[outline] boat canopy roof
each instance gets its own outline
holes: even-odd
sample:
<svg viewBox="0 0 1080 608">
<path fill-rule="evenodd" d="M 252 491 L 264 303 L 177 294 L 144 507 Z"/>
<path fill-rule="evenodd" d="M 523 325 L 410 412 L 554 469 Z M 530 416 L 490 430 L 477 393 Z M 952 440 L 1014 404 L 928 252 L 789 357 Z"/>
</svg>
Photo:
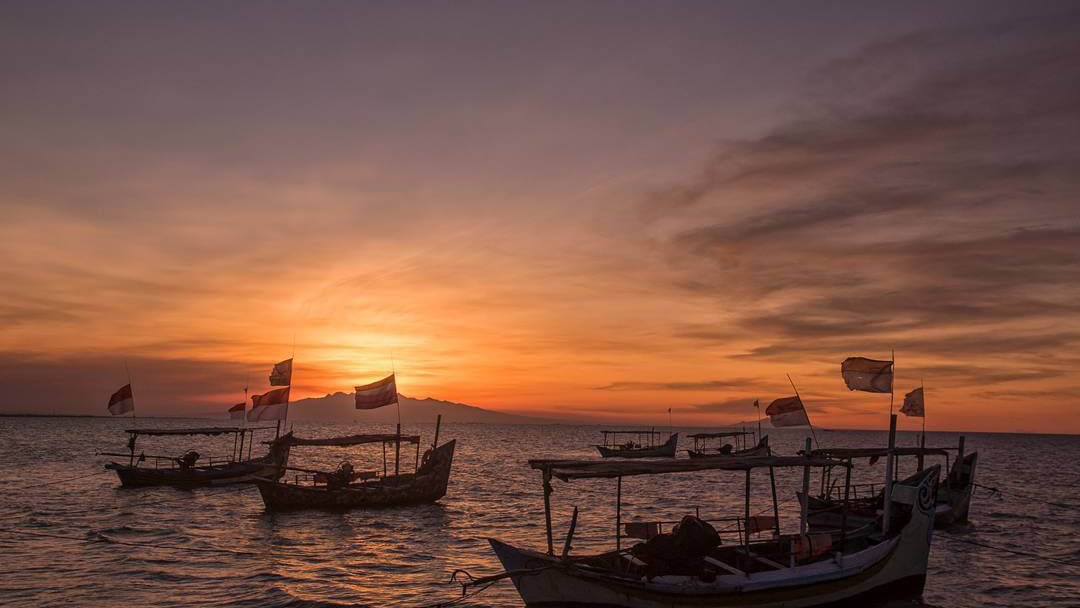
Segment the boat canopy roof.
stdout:
<svg viewBox="0 0 1080 608">
<path fill-rule="evenodd" d="M 135 435 L 159 436 L 180 435 L 211 435 L 234 434 L 249 432 L 262 429 L 272 429 L 276 427 L 201 427 L 197 428 L 175 428 L 153 429 L 128 429 L 124 432 Z"/>
<path fill-rule="evenodd" d="M 374 443 L 394 443 L 399 440 L 403 443 L 420 444 L 420 435 L 374 434 L 359 434 L 355 435 L 325 438 L 303 438 L 291 436 L 286 436 L 285 443 L 291 446 L 332 446 L 343 447 Z"/>
<path fill-rule="evenodd" d="M 657 434 L 661 434 L 668 431 L 660 431 L 653 429 L 642 429 L 640 430 L 602 430 L 602 433 L 607 434 L 647 434 L 652 433 Z"/>
<path fill-rule="evenodd" d="M 626 476 L 721 470 L 747 471 L 755 468 L 784 467 L 814 467 L 849 466 L 846 461 L 817 457 L 793 456 L 775 456 L 753 457 L 724 456 L 712 458 L 676 459 L 649 461 L 552 460 L 529 460 L 530 467 L 543 471 L 562 480 L 596 478 L 613 478 Z"/>
<path fill-rule="evenodd" d="M 690 438 L 697 439 L 718 438 L 739 436 L 752 435 L 754 434 L 752 432 L 744 431 L 723 431 L 725 432 L 702 433 L 689 435 Z"/>
<path fill-rule="evenodd" d="M 888 448 L 822 448 L 810 451 L 812 457 L 847 459 L 852 458 L 885 458 L 888 452 Z M 927 455 L 945 456 L 949 454 L 946 448 L 895 447 L 892 452 L 896 456 L 909 456 Z"/>
</svg>

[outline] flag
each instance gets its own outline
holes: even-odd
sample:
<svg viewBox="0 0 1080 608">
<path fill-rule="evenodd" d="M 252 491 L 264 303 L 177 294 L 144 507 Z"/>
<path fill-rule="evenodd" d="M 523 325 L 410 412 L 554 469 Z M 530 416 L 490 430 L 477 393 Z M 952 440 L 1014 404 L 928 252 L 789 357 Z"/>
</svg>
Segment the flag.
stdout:
<svg viewBox="0 0 1080 608">
<path fill-rule="evenodd" d="M 395 375 L 391 375 L 381 380 L 365 385 L 355 387 L 355 409 L 373 409 L 398 403 Z"/>
<path fill-rule="evenodd" d="M 252 407 L 247 413 L 247 421 L 276 420 L 286 420 L 290 387 L 272 390 L 260 395 L 255 395 L 251 397 L 253 403 Z"/>
<path fill-rule="evenodd" d="M 246 404 L 242 402 L 230 407 L 228 411 L 231 419 L 236 420 L 243 420 L 245 417 Z"/>
<path fill-rule="evenodd" d="M 801 426 L 810 424 L 805 408 L 798 395 L 790 397 L 777 399 L 770 403 L 766 410 L 766 414 L 770 416 L 771 423 L 776 427 Z"/>
<path fill-rule="evenodd" d="M 759 399 L 755 399 L 753 403 L 753 406 L 756 408 L 760 409 Z"/>
<path fill-rule="evenodd" d="M 925 409 L 923 387 L 920 387 L 910 392 L 905 395 L 904 402 L 899 412 L 911 417 L 925 417 Z"/>
<path fill-rule="evenodd" d="M 107 408 L 112 415 L 121 415 L 134 411 L 134 403 L 131 385 L 127 384 L 122 387 L 111 395 Z"/>
<path fill-rule="evenodd" d="M 849 357 L 842 362 L 842 375 L 846 385 L 852 391 L 857 390 L 876 393 L 891 393 L 893 389 L 893 362 L 876 360 L 860 357 Z"/>
<path fill-rule="evenodd" d="M 271 386 L 288 386 L 291 384 L 292 358 L 275 364 L 269 377 L 269 382 Z"/>
</svg>

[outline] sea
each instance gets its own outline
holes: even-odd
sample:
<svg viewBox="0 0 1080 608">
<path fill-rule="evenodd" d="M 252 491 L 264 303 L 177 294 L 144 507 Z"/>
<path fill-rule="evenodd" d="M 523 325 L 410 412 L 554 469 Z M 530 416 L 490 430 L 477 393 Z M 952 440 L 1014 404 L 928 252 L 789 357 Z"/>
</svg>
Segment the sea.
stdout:
<svg viewBox="0 0 1080 608">
<path fill-rule="evenodd" d="M 507 579 L 466 598 L 451 575 L 490 575 L 501 571 L 486 539 L 495 538 L 542 550 L 546 545 L 540 475 L 526 465 L 529 458 L 595 458 L 601 427 L 585 425 L 495 425 L 443 423 L 439 441 L 458 441 L 448 494 L 436 504 L 383 510 L 266 512 L 256 487 L 245 485 L 188 490 L 165 488 L 124 489 L 103 465 L 114 458 L 97 453 L 126 451 L 125 428 L 204 426 L 223 423 L 208 420 L 4 417 L 0 424 L 0 604 L 7 607 L 76 606 L 251 606 L 286 607 L 391 606 L 414 607 L 438 605 L 516 607 L 523 604 Z M 948 607 L 1080 607 L 1080 436 L 967 433 L 965 451 L 978 450 L 977 490 L 968 525 L 935 532 L 923 599 L 888 605 Z M 623 521 L 674 521 L 694 512 L 707 519 L 739 516 L 744 506 L 742 473 L 714 472 L 624 478 L 622 491 Z M 552 502 L 555 543 L 561 548 L 573 507 L 580 512 L 572 553 L 600 552 L 615 547 L 615 482 L 611 480 L 555 481 Z M 295 448 L 290 465 L 330 469 L 347 460 L 359 469 L 383 470 L 382 448 L 379 444 L 346 448 Z M 148 454 L 177 455 L 194 448 L 205 458 L 229 456 L 234 441 L 223 437 L 143 437 L 137 449 Z M 795 493 L 802 485 L 802 469 L 776 472 L 782 525 L 788 531 L 799 527 Z M 819 446 L 869 447 L 886 445 L 886 431 L 816 430 Z M 393 431 L 380 425 L 295 423 L 295 434 L 310 437 Z M 793 454 L 805 442 L 806 429 L 768 429 L 776 453 Z M 755 472 L 751 480 L 753 512 L 772 511 L 768 470 Z M 870 483 L 883 479 L 883 462 L 858 466 L 854 481 Z M 956 446 L 960 434 L 929 432 L 927 446 Z M 426 444 L 432 440 L 434 424 L 406 424 L 403 433 L 421 433 Z M 404 449 L 398 466 L 405 471 L 414 468 L 415 450 Z M 898 445 L 918 445 L 918 434 L 901 432 Z M 900 475 L 914 471 L 913 458 L 900 462 Z M 712 429 L 678 428 L 685 449 L 687 433 Z M 734 534 L 721 528 L 723 542 L 736 542 Z"/>
</svg>

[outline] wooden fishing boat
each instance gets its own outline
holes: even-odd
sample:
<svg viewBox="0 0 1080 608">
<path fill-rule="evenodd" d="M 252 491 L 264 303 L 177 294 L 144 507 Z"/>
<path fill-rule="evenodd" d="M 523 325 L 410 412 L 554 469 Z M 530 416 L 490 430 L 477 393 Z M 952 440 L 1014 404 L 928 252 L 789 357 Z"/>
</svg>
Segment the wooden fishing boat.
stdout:
<svg viewBox="0 0 1080 608">
<path fill-rule="evenodd" d="M 382 444 L 384 448 L 383 475 L 376 471 L 355 471 L 348 462 L 331 472 L 296 467 L 285 467 L 286 475 L 284 479 L 265 478 L 255 480 L 267 509 L 273 511 L 312 509 L 342 510 L 356 508 L 383 508 L 436 502 L 446 494 L 456 442 L 452 440 L 436 448 L 438 434 L 436 430 L 436 440 L 421 459 L 419 454 L 420 436 L 404 436 L 400 434 L 376 434 L 316 439 L 291 437 L 288 441 L 289 446 L 326 446 L 345 447 L 363 445 Z M 417 454 L 413 473 L 401 473 L 399 466 L 401 443 L 416 444 Z M 396 453 L 393 474 L 389 474 L 385 455 L 387 445 L 393 445 Z"/>
<path fill-rule="evenodd" d="M 810 468 L 849 466 L 847 462 L 810 456 L 768 456 L 649 461 L 529 461 L 543 476 L 548 552 L 519 548 L 497 539 L 488 539 L 505 572 L 471 581 L 465 586 L 485 584 L 500 578 L 510 578 L 527 606 L 590 606 L 644 608 L 700 608 L 707 607 L 802 608 L 843 605 L 859 606 L 876 597 L 900 598 L 919 595 L 924 587 L 934 518 L 934 499 L 939 467 L 930 468 L 909 481 L 895 484 L 886 515 L 868 534 L 849 526 L 826 532 L 807 533 L 805 518 L 799 533 L 779 534 L 779 518 L 775 518 L 766 538 L 756 538 L 750 507 L 750 478 L 753 470 L 768 469 L 772 483 L 774 515 L 778 510 L 773 469 L 785 467 L 804 467 L 804 488 L 808 484 Z M 726 544 L 710 523 L 687 515 L 676 529 L 625 549 L 621 548 L 621 480 L 623 476 L 695 472 L 725 470 L 746 475 L 744 512 L 737 526 L 737 542 Z M 587 557 L 570 555 L 577 518 L 576 507 L 561 555 L 555 554 L 550 521 L 551 478 L 562 480 L 616 478 L 616 549 Z"/>
<path fill-rule="evenodd" d="M 269 441 L 269 451 L 265 456 L 250 457 L 255 431 L 271 429 L 276 427 L 205 427 L 181 429 L 129 429 L 128 453 L 98 453 L 102 455 L 128 458 L 128 463 L 110 462 L 104 465 L 106 469 L 115 471 L 123 487 L 167 486 L 185 488 L 252 482 L 257 477 L 280 477 L 289 455 L 288 435 Z M 230 435 L 234 438 L 232 452 L 228 457 L 203 456 L 192 449 L 178 456 L 150 455 L 135 451 L 138 436 L 215 436 Z M 248 456 L 243 455 L 246 443 Z"/>
<path fill-rule="evenodd" d="M 771 454 L 768 441 L 768 436 L 763 436 L 757 444 L 752 446 L 747 446 L 747 436 L 753 436 L 753 432 L 741 431 L 723 431 L 725 432 L 701 433 L 689 435 L 693 442 L 694 447 L 686 451 L 690 458 L 701 458 L 717 456 L 738 456 L 743 457 L 766 456 Z M 713 448 L 708 446 L 709 439 L 725 439 L 730 438 L 734 441 L 734 445 L 729 444 Z"/>
<path fill-rule="evenodd" d="M 975 470 L 978 458 L 978 452 L 964 454 L 964 441 L 962 436 L 957 448 L 902 447 L 892 449 L 898 463 L 901 457 L 916 458 L 916 471 L 923 471 L 927 457 L 942 457 L 946 466 L 941 470 L 949 472 L 939 482 L 935 508 L 935 525 L 940 528 L 967 522 L 975 483 Z M 822 470 L 820 490 L 816 496 L 799 497 L 801 501 L 806 501 L 812 523 L 821 523 L 835 521 L 841 499 L 839 481 L 832 476 L 831 471 Z M 882 484 L 857 484 L 850 486 L 849 511 L 853 517 L 872 518 L 881 512 L 884 496 Z M 850 463 L 859 459 L 868 459 L 872 463 L 887 456 L 887 448 L 828 448 L 811 451 L 812 456 L 840 459 Z M 950 450 L 957 450 L 957 458 L 950 464 Z"/>
<path fill-rule="evenodd" d="M 643 458 L 652 457 L 675 458 L 678 442 L 678 433 L 674 433 L 661 443 L 662 431 L 648 430 L 603 430 L 603 444 L 595 446 L 603 458 L 617 457 L 622 458 Z M 626 441 L 620 441 L 620 437 L 626 437 Z M 637 442 L 632 438 L 637 437 Z"/>
</svg>

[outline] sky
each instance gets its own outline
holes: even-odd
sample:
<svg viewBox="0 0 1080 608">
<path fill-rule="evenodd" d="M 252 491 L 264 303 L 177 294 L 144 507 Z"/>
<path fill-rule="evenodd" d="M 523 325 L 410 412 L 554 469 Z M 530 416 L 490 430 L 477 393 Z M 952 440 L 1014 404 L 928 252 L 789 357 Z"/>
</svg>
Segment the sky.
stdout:
<svg viewBox="0 0 1080 608">
<path fill-rule="evenodd" d="M 163 416 L 222 410 L 241 399 L 244 385 L 261 392 L 271 364 L 295 354 L 294 398 L 345 391 L 395 370 L 402 394 L 458 401 L 500 411 L 610 423 L 666 424 L 717 425 L 755 418 L 752 403 L 791 395 L 790 373 L 816 425 L 834 428 L 887 427 L 890 397 L 846 390 L 838 366 L 849 355 L 896 360 L 896 395 L 925 384 L 929 429 L 1080 433 L 1080 11 L 1070 2 L 862 2 L 519 2 L 311 3 L 5 2 L 0 8 L 0 280 L 0 412 L 104 414 L 108 394 L 132 378 L 138 413 Z"/>
</svg>

